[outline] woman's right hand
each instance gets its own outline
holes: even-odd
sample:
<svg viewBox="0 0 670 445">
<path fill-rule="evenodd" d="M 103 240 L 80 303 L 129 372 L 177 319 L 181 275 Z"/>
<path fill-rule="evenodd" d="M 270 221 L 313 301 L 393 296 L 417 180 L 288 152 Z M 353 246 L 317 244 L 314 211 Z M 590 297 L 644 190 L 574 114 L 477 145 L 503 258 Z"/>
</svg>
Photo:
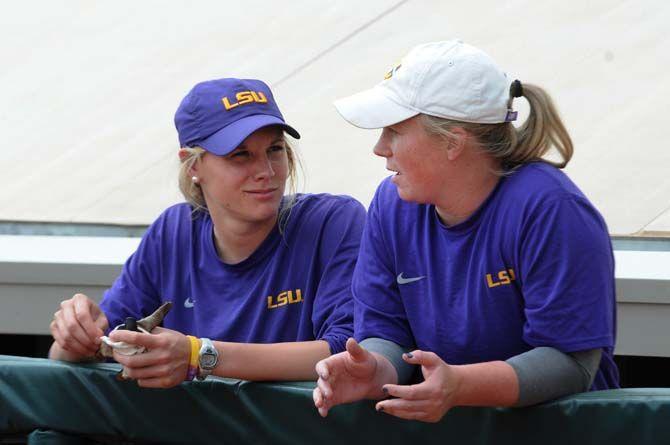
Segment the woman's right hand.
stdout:
<svg viewBox="0 0 670 445">
<path fill-rule="evenodd" d="M 369 352 L 362 348 L 353 338 L 349 338 L 346 344 L 346 351 L 331 356 L 318 362 L 315 368 L 318 375 L 317 386 L 313 392 L 313 400 L 321 416 L 326 417 L 330 408 L 343 403 L 347 403 L 363 399 L 379 399 L 385 396 L 382 390 L 382 385 L 386 383 L 395 383 L 392 376 L 396 374 L 395 381 L 397 376 L 394 368 L 388 361 Z M 380 369 L 389 367 L 394 369 Z"/>
<path fill-rule="evenodd" d="M 54 314 L 54 318 L 50 325 L 50 330 L 55 342 L 50 354 L 51 357 L 70 361 L 77 361 L 94 356 L 99 348 L 101 342 L 100 338 L 108 326 L 108 320 L 95 301 L 83 294 L 76 294 L 70 299 L 61 302 L 60 309 Z"/>
</svg>

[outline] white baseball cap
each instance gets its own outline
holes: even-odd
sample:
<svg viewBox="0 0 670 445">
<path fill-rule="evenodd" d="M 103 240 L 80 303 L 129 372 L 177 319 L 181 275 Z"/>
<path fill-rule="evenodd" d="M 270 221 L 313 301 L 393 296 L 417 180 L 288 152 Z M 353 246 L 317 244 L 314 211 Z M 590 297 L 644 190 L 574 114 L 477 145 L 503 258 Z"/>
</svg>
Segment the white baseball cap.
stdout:
<svg viewBox="0 0 670 445">
<path fill-rule="evenodd" d="M 424 44 L 414 47 L 399 64 L 387 73 L 384 80 L 371 89 L 337 100 L 334 104 L 339 113 L 349 122 L 357 127 L 370 129 L 386 127 L 410 118 L 421 113 L 462 122 L 494 124 L 514 120 L 517 114 L 508 108 L 511 82 L 488 54 L 459 40 L 451 40 Z"/>
</svg>

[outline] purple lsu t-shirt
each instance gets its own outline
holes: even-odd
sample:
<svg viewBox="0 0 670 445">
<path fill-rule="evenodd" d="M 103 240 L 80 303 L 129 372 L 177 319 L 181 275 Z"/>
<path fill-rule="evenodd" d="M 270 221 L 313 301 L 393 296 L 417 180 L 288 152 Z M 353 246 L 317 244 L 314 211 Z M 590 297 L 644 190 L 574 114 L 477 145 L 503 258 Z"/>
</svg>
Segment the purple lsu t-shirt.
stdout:
<svg viewBox="0 0 670 445">
<path fill-rule="evenodd" d="M 183 203 L 169 208 L 148 228 L 137 250 L 127 261 L 121 274 L 104 296 L 101 307 L 113 327 L 123 322 L 126 316 L 140 318 L 154 311 L 162 302 L 171 301 L 174 305 L 164 321 L 164 327 L 187 334 L 230 342 L 263 343 L 321 340 L 327 341 L 333 354 L 342 351 L 348 337 L 352 335 L 353 302 L 351 296 L 351 279 L 356 260 L 365 219 L 365 210 L 359 202 L 349 197 L 321 194 L 317 195 L 298 195 L 282 232 L 276 227 L 251 256 L 240 263 L 232 265 L 221 262 L 215 249 L 212 220 L 207 212 L 192 213 L 190 205 Z"/>
<path fill-rule="evenodd" d="M 388 178 L 380 185 L 370 206 L 352 285 L 355 305 L 355 337 L 359 340 L 371 337 L 381 337 L 406 347 L 436 352 L 448 364 L 465 364 L 507 359 L 536 347 L 549 346 L 565 352 L 602 348 L 602 361 L 591 389 L 618 388 L 618 371 L 613 361 L 616 319 L 613 253 L 606 225 L 601 216 L 565 174 L 548 164 L 538 162 L 526 165 L 501 180 L 480 208 L 464 222 L 448 227 L 441 223 L 433 206 L 401 201 L 395 186 Z"/>
</svg>

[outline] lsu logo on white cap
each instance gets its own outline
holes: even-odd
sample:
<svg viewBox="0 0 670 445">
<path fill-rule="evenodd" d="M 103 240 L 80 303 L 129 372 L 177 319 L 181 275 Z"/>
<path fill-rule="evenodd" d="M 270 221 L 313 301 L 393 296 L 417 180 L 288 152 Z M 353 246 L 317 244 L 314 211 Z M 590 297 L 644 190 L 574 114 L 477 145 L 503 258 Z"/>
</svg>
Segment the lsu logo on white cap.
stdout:
<svg viewBox="0 0 670 445">
<path fill-rule="evenodd" d="M 395 73 L 402 65 L 402 64 L 400 61 L 396 66 L 389 70 L 384 76 L 384 80 L 387 80 L 391 78 Z"/>
</svg>

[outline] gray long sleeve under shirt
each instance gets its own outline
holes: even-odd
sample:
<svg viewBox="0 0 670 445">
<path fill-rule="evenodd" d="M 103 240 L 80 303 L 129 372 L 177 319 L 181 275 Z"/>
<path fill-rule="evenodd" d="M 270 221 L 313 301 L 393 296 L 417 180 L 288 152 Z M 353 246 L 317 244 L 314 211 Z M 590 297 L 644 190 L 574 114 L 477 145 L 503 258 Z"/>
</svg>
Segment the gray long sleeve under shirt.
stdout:
<svg viewBox="0 0 670 445">
<path fill-rule="evenodd" d="M 539 347 L 510 358 L 506 361 L 515 370 L 519 384 L 519 398 L 515 406 L 519 407 L 532 405 L 567 395 L 589 390 L 598 370 L 602 353 L 601 349 L 595 349 L 565 353 L 551 347 Z M 376 337 L 364 339 L 360 345 L 369 351 L 378 353 L 388 359 L 397 371 L 399 384 L 404 384 L 411 378 L 416 366 L 409 364 L 402 359 L 402 354 L 409 352 L 413 349 L 402 347 L 393 342 L 383 339 Z"/>
</svg>

